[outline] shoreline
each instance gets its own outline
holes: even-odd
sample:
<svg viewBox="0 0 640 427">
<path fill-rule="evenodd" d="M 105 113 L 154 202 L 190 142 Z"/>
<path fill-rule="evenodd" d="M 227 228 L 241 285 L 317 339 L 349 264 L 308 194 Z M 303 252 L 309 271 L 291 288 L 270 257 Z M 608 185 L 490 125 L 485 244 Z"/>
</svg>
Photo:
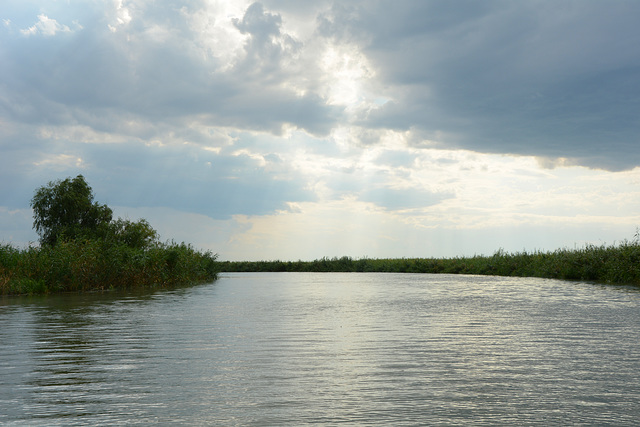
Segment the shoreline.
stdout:
<svg viewBox="0 0 640 427">
<path fill-rule="evenodd" d="M 534 277 L 567 280 L 579 280 L 610 284 L 640 285 L 640 241 L 629 242 L 625 241 L 615 246 L 602 246 L 588 245 L 582 249 L 560 249 L 550 252 L 531 252 L 509 253 L 499 250 L 491 256 L 478 255 L 471 257 L 441 258 L 390 258 L 372 259 L 368 258 L 354 259 L 348 256 L 318 259 L 313 261 L 218 261 L 219 272 L 374 272 L 491 275 L 509 277 Z"/>
</svg>

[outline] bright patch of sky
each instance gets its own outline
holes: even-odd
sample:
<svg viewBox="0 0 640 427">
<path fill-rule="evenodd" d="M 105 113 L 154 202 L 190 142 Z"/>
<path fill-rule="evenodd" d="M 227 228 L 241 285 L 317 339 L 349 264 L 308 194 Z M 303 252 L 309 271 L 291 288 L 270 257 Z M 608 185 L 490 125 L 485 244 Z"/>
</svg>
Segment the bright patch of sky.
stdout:
<svg viewBox="0 0 640 427">
<path fill-rule="evenodd" d="M 491 1 L 294 1 L 116 0 L 80 1 L 4 0 L 0 8 L 0 240 L 22 245 L 38 239 L 31 227 L 29 200 L 37 187 L 55 179 L 84 174 L 99 201 L 111 205 L 119 216 L 148 219 L 166 239 L 185 241 L 220 254 L 221 259 L 312 259 L 324 256 L 425 257 L 490 254 L 497 250 L 547 250 L 631 239 L 640 223 L 640 92 L 640 31 L 637 26 L 640 4 L 633 1 L 591 2 Z"/>
</svg>

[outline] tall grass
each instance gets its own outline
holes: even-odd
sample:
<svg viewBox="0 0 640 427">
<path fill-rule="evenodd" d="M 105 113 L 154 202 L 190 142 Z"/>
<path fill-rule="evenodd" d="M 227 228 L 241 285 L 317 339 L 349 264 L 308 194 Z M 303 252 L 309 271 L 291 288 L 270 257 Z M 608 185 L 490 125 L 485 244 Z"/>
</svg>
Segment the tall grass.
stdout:
<svg viewBox="0 0 640 427">
<path fill-rule="evenodd" d="M 337 272 L 377 272 L 469 274 L 553 278 L 569 280 L 580 280 L 616 284 L 633 284 L 640 285 L 640 243 L 637 238 L 631 242 L 625 241 L 618 245 L 606 246 L 588 245 L 581 249 L 561 249 L 551 252 L 536 251 L 532 252 L 506 253 L 502 249 L 490 256 L 459 257 L 446 259 L 438 258 L 364 259 L 354 259 L 350 257 L 332 258 L 324 258 L 313 261 L 296 261 L 220 262 L 220 271 L 229 272 L 272 271 Z"/>
<path fill-rule="evenodd" d="M 500 250 L 490 256 L 480 256 L 448 258 L 354 259 L 350 257 L 324 258 L 313 261 L 298 261 L 216 262 L 216 255 L 199 251 L 183 243 L 156 243 L 140 248 L 110 240 L 68 240 L 56 245 L 18 249 L 6 244 L 0 246 L 0 294 L 26 294 L 83 291 L 141 287 L 161 288 L 216 279 L 218 272 L 377 272 L 469 274 L 552 278 L 591 281 L 603 283 L 640 285 L 640 242 L 637 238 L 632 241 L 624 241 L 618 245 L 606 246 L 588 245 L 580 249 L 560 249 L 550 252 L 541 251 L 510 253 Z"/>
<path fill-rule="evenodd" d="M 196 282 L 214 280 L 217 276 L 216 256 L 208 252 L 197 251 L 189 245 L 172 243 L 156 243 L 147 247 L 139 248 L 106 240 L 77 240 L 64 241 L 54 246 L 31 247 L 21 250 L 8 245 L 0 245 L 0 294 L 24 294 L 85 291 L 140 287 L 161 288 Z"/>
</svg>

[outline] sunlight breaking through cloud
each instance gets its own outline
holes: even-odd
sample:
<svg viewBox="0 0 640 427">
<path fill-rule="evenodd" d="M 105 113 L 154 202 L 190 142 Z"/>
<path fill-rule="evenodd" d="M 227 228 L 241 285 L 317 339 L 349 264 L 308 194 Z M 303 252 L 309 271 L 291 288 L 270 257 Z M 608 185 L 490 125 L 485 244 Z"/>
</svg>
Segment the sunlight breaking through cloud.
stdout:
<svg viewBox="0 0 640 427">
<path fill-rule="evenodd" d="M 0 240 L 10 235 L 24 243 L 30 230 L 19 233 L 7 212 L 26 210 L 32 190 L 50 180 L 83 173 L 101 200 L 158 221 L 166 238 L 198 239 L 199 244 L 221 254 L 222 259 L 312 258 L 316 256 L 432 256 L 490 252 L 497 249 L 543 248 L 629 238 L 639 221 L 640 159 L 638 109 L 640 32 L 634 18 L 640 10 L 634 2 L 541 4 L 537 2 L 469 2 L 463 7 L 448 2 L 408 0 L 404 1 L 324 0 L 312 3 L 266 0 L 260 2 L 108 0 L 82 3 L 6 0 L 0 8 L 0 183 Z"/>
</svg>

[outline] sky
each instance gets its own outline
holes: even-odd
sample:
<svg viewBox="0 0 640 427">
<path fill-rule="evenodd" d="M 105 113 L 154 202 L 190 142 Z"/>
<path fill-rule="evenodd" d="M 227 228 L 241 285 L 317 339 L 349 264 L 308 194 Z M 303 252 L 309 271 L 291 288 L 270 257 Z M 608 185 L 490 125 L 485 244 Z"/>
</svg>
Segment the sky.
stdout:
<svg viewBox="0 0 640 427">
<path fill-rule="evenodd" d="M 35 189 L 53 180 L 84 175 L 98 202 L 108 204 L 119 218 L 148 220 L 164 241 L 183 241 L 218 254 L 221 260 L 311 260 L 323 257 L 386 258 L 490 255 L 497 251 L 547 251 L 632 240 L 640 224 L 640 7 L 640 2 L 616 0 L 501 1 L 359 0 L 301 2 L 296 0 L 2 0 L 0 7 L 0 241 L 23 247 L 38 241 L 29 204 Z"/>
</svg>

